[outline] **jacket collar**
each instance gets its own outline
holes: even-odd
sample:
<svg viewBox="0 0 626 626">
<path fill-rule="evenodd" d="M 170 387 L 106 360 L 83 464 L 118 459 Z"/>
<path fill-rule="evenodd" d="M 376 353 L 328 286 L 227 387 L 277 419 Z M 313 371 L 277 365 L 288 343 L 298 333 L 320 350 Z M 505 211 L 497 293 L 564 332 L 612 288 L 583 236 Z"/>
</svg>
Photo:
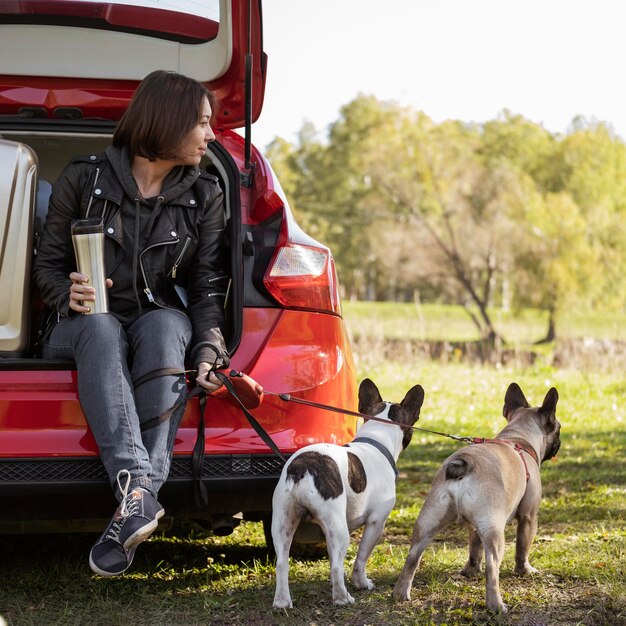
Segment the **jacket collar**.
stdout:
<svg viewBox="0 0 626 626">
<path fill-rule="evenodd" d="M 117 177 L 110 167 L 105 167 L 100 173 L 90 192 L 91 197 L 95 199 L 102 199 L 110 201 L 120 206 L 126 193 L 125 192 Z M 192 186 L 182 193 L 168 202 L 168 206 L 179 206 L 194 209 L 198 207 L 198 201 Z"/>
<path fill-rule="evenodd" d="M 136 199 L 134 195 L 139 194 L 133 181 L 129 182 L 130 168 L 126 151 L 109 146 L 106 151 L 106 158 L 101 161 L 97 178 L 92 185 L 90 192 L 91 198 L 108 200 L 120 206 L 125 195 L 132 200 Z M 165 188 L 163 194 L 165 203 L 171 206 L 179 206 L 192 209 L 198 207 L 198 201 L 193 189 L 193 185 L 199 176 L 199 170 L 192 168 L 186 168 L 180 176 L 173 181 L 165 181 L 171 184 Z M 125 181 L 120 180 L 120 177 L 125 178 Z"/>
</svg>

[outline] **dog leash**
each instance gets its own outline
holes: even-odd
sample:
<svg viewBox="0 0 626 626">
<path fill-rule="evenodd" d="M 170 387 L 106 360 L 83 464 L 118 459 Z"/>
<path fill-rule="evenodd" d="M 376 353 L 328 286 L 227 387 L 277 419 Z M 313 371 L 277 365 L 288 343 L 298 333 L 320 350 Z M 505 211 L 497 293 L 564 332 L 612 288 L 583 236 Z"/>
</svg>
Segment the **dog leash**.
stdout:
<svg viewBox="0 0 626 626">
<path fill-rule="evenodd" d="M 284 401 L 309 406 L 356 417 L 389 425 L 394 425 L 409 430 L 414 430 L 445 437 L 473 445 L 488 443 L 497 443 L 511 446 L 519 454 L 524 466 L 525 473 L 527 482 L 530 476 L 523 452 L 527 452 L 539 466 L 539 461 L 535 450 L 525 441 L 521 439 L 501 439 L 464 436 L 460 436 L 415 426 L 407 425 L 358 412 L 295 397 L 287 393 L 279 393 L 263 390 L 264 394 L 277 397 Z M 381 451 L 390 463 L 397 477 L 398 473 L 396 465 L 388 450 L 375 441 L 365 437 L 357 437 L 353 442 L 360 441 L 371 444 Z M 240 376 L 243 374 L 231 369 L 230 375 L 234 377 Z"/>
<path fill-rule="evenodd" d="M 474 444 L 473 437 L 459 436 L 419 427 L 415 426 L 407 425 L 385 419 L 382 419 L 359 412 L 320 403 L 291 396 L 291 394 L 271 392 L 264 390 L 264 394 L 278 397 L 285 402 L 291 402 L 352 416 L 358 417 L 368 421 L 373 421 L 389 425 L 393 425 L 408 430 L 415 430 L 446 437 L 456 440 Z"/>
<path fill-rule="evenodd" d="M 527 481 L 530 477 L 523 452 L 527 452 L 539 466 L 537 455 L 527 442 L 520 440 L 487 439 L 478 437 L 460 436 L 415 426 L 407 425 L 358 412 L 295 397 L 290 394 L 262 390 L 262 394 L 277 397 L 285 402 L 290 402 L 377 422 L 402 428 L 408 430 L 414 430 L 445 437 L 472 445 L 486 443 L 501 443 L 512 446 L 520 455 L 524 465 Z M 207 490 L 201 480 L 202 470 L 204 460 L 205 426 L 204 418 L 207 394 L 201 386 L 197 385 L 180 401 L 160 415 L 142 424 L 141 431 L 147 430 L 170 418 L 177 409 L 185 404 L 189 398 L 199 396 L 200 410 L 200 419 L 198 425 L 198 433 L 192 457 L 193 474 L 198 486 L 199 500 L 205 504 L 208 500 Z M 221 381 L 240 408 L 255 431 L 268 447 L 285 463 L 286 459 L 270 436 L 256 419 L 252 415 L 240 398 L 230 378 L 236 379 L 245 377 L 243 373 L 232 369 L 227 376 L 221 371 L 214 372 L 217 378 Z M 148 373 L 134 381 L 135 387 L 155 377 L 169 375 L 185 375 L 198 370 L 182 370 L 171 368 L 163 368 Z M 397 475 L 397 469 L 394 462 L 392 466 Z"/>
<path fill-rule="evenodd" d="M 348 415 L 359 417 L 365 420 L 374 421 L 389 425 L 394 425 L 405 429 L 409 429 L 450 438 L 454 440 L 470 444 L 493 443 L 505 443 L 512 446 L 517 452 L 526 452 L 539 464 L 538 458 L 536 452 L 528 443 L 521 439 L 491 439 L 479 437 L 464 436 L 460 436 L 415 426 L 406 425 L 396 422 L 367 415 L 363 413 L 331 406 L 300 398 L 294 397 L 289 394 L 271 392 L 264 390 L 265 394 L 279 397 L 283 401 L 296 403 L 323 409 Z"/>
<path fill-rule="evenodd" d="M 518 452 L 523 463 L 527 482 L 530 476 L 525 458 L 523 452 L 527 452 L 539 466 L 539 461 L 535 451 L 526 441 L 519 439 L 491 439 L 479 437 L 461 436 L 451 434 L 419 427 L 406 425 L 357 412 L 294 397 L 289 394 L 269 392 L 264 390 L 265 394 L 276 396 L 286 402 L 292 401 L 296 403 L 363 418 L 365 420 L 374 421 L 390 425 L 394 425 L 406 429 L 410 429 L 441 436 L 473 445 L 488 443 L 496 443 L 508 445 Z M 390 462 L 397 476 L 398 471 L 394 462 Z M 385 456 L 390 455 L 386 449 L 382 452 Z M 358 441 L 358 438 L 353 441 Z"/>
<path fill-rule="evenodd" d="M 193 389 L 185 394 L 183 398 L 158 416 L 142 423 L 140 428 L 142 432 L 155 427 L 170 418 L 179 408 L 184 407 L 190 398 L 199 397 L 200 418 L 198 422 L 196 440 L 192 454 L 192 473 L 194 480 L 194 500 L 197 507 L 204 508 L 208 503 L 208 491 L 202 479 L 205 454 L 205 416 L 207 396 L 206 390 L 197 384 Z M 222 371 L 214 371 L 215 376 L 221 381 L 244 414 L 250 424 L 262 440 L 279 458 L 285 464 L 286 459 L 270 436 L 249 411 L 239 396 L 229 376 L 240 378 L 244 375 L 233 370 L 226 376 Z M 165 376 L 183 376 L 187 374 L 197 372 L 197 370 L 182 370 L 175 368 L 161 368 L 147 373 L 132 382 L 135 388 L 144 383 L 155 378 Z"/>
</svg>

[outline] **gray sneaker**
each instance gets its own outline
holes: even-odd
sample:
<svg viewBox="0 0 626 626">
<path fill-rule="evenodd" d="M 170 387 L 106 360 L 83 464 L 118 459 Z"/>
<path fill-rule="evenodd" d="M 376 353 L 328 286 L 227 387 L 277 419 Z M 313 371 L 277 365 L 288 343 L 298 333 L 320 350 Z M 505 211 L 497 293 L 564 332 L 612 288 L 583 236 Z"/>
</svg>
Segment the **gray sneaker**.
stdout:
<svg viewBox="0 0 626 626">
<path fill-rule="evenodd" d="M 118 473 L 117 480 L 122 496 L 122 500 L 109 524 L 90 552 L 89 563 L 92 570 L 102 576 L 112 576 L 121 574 L 129 568 L 132 563 L 137 546 L 151 535 L 158 526 L 158 519 L 164 515 L 164 510 L 151 493 L 141 488 L 137 488 L 128 494 L 130 479 L 130 473 L 126 470 L 122 470 Z M 126 485 L 122 486 L 122 476 L 125 480 Z"/>
<path fill-rule="evenodd" d="M 119 575 L 126 571 L 132 563 L 136 549 L 125 550 L 118 540 L 115 534 L 108 531 L 113 530 L 114 523 L 112 522 L 96 544 L 91 549 L 89 557 L 89 563 L 90 567 L 95 573 L 105 577 Z"/>
<path fill-rule="evenodd" d="M 164 509 L 153 495 L 145 489 L 137 488 L 126 496 L 121 505 L 122 513 L 124 520 L 119 535 L 120 542 L 125 550 L 131 550 L 147 539 L 157 528 L 159 519 L 164 515 Z"/>
</svg>

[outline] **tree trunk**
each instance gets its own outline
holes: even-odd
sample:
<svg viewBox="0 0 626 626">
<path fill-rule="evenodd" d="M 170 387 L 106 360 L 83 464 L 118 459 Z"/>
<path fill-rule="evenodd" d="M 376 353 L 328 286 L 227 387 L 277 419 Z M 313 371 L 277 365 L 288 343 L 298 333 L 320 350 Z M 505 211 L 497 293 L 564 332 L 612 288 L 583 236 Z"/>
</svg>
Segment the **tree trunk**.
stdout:
<svg viewBox="0 0 626 626">
<path fill-rule="evenodd" d="M 545 337 L 535 342 L 535 346 L 536 345 L 546 344 L 555 341 L 556 337 L 555 312 L 552 307 L 549 311 L 548 328 Z"/>
</svg>

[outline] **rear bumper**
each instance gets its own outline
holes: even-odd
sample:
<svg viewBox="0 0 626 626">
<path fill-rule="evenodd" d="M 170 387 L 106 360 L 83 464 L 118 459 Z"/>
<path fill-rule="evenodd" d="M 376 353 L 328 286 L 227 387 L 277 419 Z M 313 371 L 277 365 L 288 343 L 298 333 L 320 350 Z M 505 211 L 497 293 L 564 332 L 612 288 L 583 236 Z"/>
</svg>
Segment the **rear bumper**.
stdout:
<svg viewBox="0 0 626 626">
<path fill-rule="evenodd" d="M 109 518 L 116 505 L 104 468 L 98 458 L 77 458 L 33 459 L 3 459 L 0 466 L 0 530 L 32 521 L 54 521 Z M 283 465 L 282 461 L 274 455 L 216 455 L 205 458 L 201 479 L 210 494 L 207 506 L 198 509 L 194 501 L 194 481 L 191 469 L 191 457 L 178 456 L 173 459 L 169 478 L 158 496 L 169 516 L 187 519 L 210 519 L 214 514 L 256 513 L 270 513 L 272 495 Z"/>
</svg>

